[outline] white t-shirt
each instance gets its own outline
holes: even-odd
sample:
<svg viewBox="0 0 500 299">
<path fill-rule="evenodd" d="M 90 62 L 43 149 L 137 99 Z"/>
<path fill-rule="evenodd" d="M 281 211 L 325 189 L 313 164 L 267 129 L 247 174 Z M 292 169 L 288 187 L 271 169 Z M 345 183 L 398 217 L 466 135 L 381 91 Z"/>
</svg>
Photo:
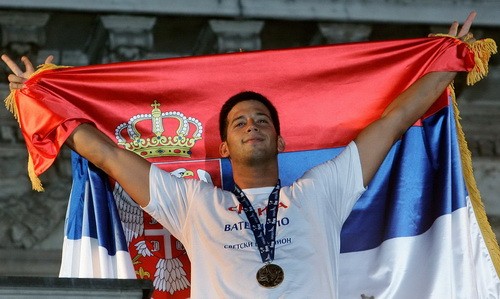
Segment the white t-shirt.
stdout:
<svg viewBox="0 0 500 299">
<path fill-rule="evenodd" d="M 191 298 L 338 298 L 338 262 L 340 251 L 340 231 L 354 204 L 364 191 L 359 155 L 355 143 L 351 142 L 339 156 L 308 171 L 291 186 L 281 187 L 274 263 L 282 267 L 284 271 L 284 281 L 276 288 L 265 288 L 259 285 L 256 279 L 256 273 L 263 265 L 245 214 L 235 196 L 230 192 L 224 191 L 209 184 L 195 180 L 178 179 L 154 166 L 150 169 L 150 203 L 144 209 L 183 243 L 191 262 Z M 243 190 L 246 194 L 259 216 L 261 223 L 265 222 L 268 197 L 274 186 Z"/>
</svg>

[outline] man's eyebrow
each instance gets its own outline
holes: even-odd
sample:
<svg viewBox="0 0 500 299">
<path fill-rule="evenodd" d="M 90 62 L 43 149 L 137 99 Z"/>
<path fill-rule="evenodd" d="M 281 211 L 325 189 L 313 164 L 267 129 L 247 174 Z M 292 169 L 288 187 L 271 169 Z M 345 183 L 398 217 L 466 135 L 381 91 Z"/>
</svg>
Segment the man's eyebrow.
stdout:
<svg viewBox="0 0 500 299">
<path fill-rule="evenodd" d="M 271 117 L 268 113 L 264 112 L 257 112 L 256 111 L 255 116 L 264 116 L 270 119 L 271 119 Z"/>
<path fill-rule="evenodd" d="M 234 122 L 239 120 L 241 119 L 245 119 L 245 116 L 243 115 L 241 115 L 237 117 L 232 119 L 230 123 L 230 124 L 234 123 Z"/>
<path fill-rule="evenodd" d="M 271 118 L 269 114 L 264 112 L 257 112 L 256 114 L 260 116 L 262 115 L 267 117 L 270 118 Z"/>
<path fill-rule="evenodd" d="M 243 115 L 243 114 L 231 120 L 230 123 L 231 124 L 241 119 L 245 119 L 246 117 L 247 116 Z M 268 118 L 269 119 L 271 119 L 271 116 L 268 114 L 264 112 L 256 112 L 255 115 L 258 116 L 264 116 Z"/>
</svg>

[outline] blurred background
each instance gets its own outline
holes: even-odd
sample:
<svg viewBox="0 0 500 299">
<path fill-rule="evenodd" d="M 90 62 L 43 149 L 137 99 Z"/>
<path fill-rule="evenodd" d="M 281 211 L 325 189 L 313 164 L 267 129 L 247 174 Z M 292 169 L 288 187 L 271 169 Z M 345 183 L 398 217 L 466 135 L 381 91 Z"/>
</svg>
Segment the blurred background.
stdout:
<svg viewBox="0 0 500 299">
<path fill-rule="evenodd" d="M 472 29 L 476 38 L 489 37 L 500 43 L 500 0 L 301 0 L 95 0 L 54 0 L 50 1 L 28 0 L 0 0 L 0 50 L 17 61 L 25 54 L 40 65 L 48 55 L 54 55 L 56 64 L 74 66 L 103 63 L 267 49 L 272 49 L 360 41 L 423 37 L 432 32 L 446 33 L 452 21 L 464 21 L 471 9 L 479 12 Z M 32 192 L 26 169 L 27 155 L 17 123 L 6 109 L 0 110 L 0 275 L 57 276 L 60 262 L 64 220 L 71 183 L 71 168 L 68 150 L 64 150 L 54 166 L 42 178 L 46 191 L 42 193 Z M 500 87 L 500 58 L 495 55 L 490 62 L 490 75 L 473 87 L 465 87 L 463 76 L 459 76 L 455 83 L 464 130 L 473 156 L 474 172 L 490 222 L 496 233 L 500 237 Z M 0 78 L 0 95 L 4 98 L 8 95 L 7 75 L 10 73 L 2 63 Z"/>
</svg>

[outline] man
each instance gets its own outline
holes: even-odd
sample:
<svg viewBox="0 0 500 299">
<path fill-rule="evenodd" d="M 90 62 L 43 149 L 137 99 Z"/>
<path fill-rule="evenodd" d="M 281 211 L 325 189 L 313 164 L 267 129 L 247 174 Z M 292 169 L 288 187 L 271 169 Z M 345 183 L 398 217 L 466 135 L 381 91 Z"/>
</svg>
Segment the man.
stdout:
<svg viewBox="0 0 500 299">
<path fill-rule="evenodd" d="M 338 262 L 340 247 L 340 230 L 352 207 L 374 175 L 394 142 L 425 112 L 455 77 L 455 73 L 441 72 L 426 74 L 395 99 L 387 108 L 381 118 L 364 129 L 338 157 L 312 169 L 290 186 L 281 188 L 279 183 L 277 154 L 285 149 L 285 141 L 280 135 L 279 121 L 274 107 L 264 96 L 253 92 L 244 92 L 231 97 L 222 108 L 220 120 L 221 136 L 220 155 L 230 159 L 237 188 L 234 195 L 202 182 L 174 178 L 133 153 L 119 148 L 112 141 L 90 124 L 83 124 L 76 128 L 66 141 L 67 145 L 118 181 L 133 199 L 184 244 L 192 264 L 192 298 L 278 297 L 297 298 L 313 297 L 322 298 L 338 298 Z M 23 60 L 27 70 L 24 74 L 7 56 L 1 56 L 14 73 L 9 78 L 11 89 L 21 88 L 24 81 L 34 70 L 28 59 Z M 460 38 L 467 35 L 475 15 L 474 11 L 469 16 L 460 31 L 456 22 L 451 26 L 449 34 Z M 226 208 L 240 204 L 244 213 L 239 213 Z"/>
</svg>

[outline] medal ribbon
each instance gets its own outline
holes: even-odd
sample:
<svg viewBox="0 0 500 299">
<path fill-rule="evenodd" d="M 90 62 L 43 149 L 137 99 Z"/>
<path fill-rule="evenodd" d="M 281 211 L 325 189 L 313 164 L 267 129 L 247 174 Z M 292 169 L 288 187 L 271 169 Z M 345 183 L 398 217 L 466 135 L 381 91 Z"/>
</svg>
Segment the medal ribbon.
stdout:
<svg viewBox="0 0 500 299">
<path fill-rule="evenodd" d="M 242 190 L 236 185 L 233 192 L 242 206 L 248 220 L 260 253 L 263 263 L 270 263 L 274 260 L 275 244 L 276 230 L 277 218 L 279 199 L 280 181 L 278 180 L 277 184 L 269 196 L 267 208 L 266 223 L 263 225 L 261 224 L 257 214 L 249 200 Z"/>
</svg>

